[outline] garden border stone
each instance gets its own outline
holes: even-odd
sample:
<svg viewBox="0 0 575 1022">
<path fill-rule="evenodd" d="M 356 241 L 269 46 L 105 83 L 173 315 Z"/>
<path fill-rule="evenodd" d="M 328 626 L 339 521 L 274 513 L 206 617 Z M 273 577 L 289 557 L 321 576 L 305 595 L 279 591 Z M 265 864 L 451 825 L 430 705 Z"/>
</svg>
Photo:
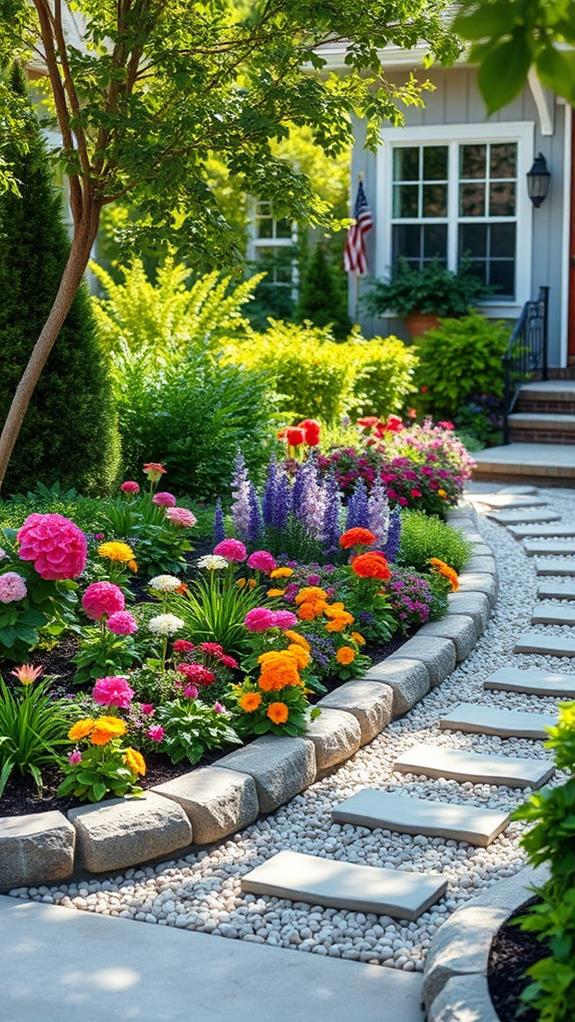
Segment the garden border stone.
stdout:
<svg viewBox="0 0 575 1022">
<path fill-rule="evenodd" d="M 370 742 L 394 719 L 408 712 L 434 686 L 440 684 L 473 648 L 495 605 L 497 596 L 497 568 L 490 548 L 477 528 L 478 513 L 465 501 L 447 514 L 447 522 L 470 540 L 472 548 L 470 564 L 478 567 L 461 572 L 459 591 L 449 595 L 449 618 L 424 626 L 395 653 L 369 669 L 363 677 L 346 683 L 318 702 L 326 715 L 313 722 L 307 735 L 297 738 L 262 736 L 244 748 L 231 752 L 211 767 L 200 767 L 148 791 L 143 800 L 117 800 L 113 817 L 116 834 L 106 833 L 89 837 L 99 809 L 110 806 L 110 802 L 78 807 L 68 813 L 70 823 L 60 814 L 73 849 L 76 831 L 74 863 L 76 871 L 111 872 L 170 856 L 174 850 L 220 840 L 254 822 L 259 812 L 267 813 L 296 796 L 324 773 L 352 756 L 360 745 Z M 72 864 L 66 859 L 66 874 L 53 875 L 52 826 L 37 831 L 37 847 L 45 850 L 31 881 L 24 880 L 17 872 L 9 881 L 6 872 L 7 857 L 0 842 L 0 891 L 73 876 Z M 155 805 L 158 817 L 170 822 L 165 828 L 143 828 L 143 840 L 136 839 L 135 819 L 146 803 Z M 16 817 L 0 817 L 0 837 L 6 821 L 13 827 Z M 270 754 L 271 743 L 282 744 L 281 756 Z M 217 804 L 218 792 L 224 792 L 222 806 Z M 471 644 L 474 626 L 476 640 Z"/>
<path fill-rule="evenodd" d="M 12 887 L 66 880 L 73 874 L 76 833 L 73 826 L 59 810 L 24 815 L 0 818 L 0 889 L 8 885 Z"/>
</svg>

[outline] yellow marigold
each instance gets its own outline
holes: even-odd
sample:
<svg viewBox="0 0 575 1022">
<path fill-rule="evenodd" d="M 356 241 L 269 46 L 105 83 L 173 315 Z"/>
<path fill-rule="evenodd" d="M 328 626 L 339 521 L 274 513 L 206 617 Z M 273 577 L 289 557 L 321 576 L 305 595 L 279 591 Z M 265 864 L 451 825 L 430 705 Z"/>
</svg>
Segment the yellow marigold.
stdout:
<svg viewBox="0 0 575 1022">
<path fill-rule="evenodd" d="M 275 588 L 270 588 L 267 592 L 267 597 L 281 597 L 285 595 L 285 589 Z"/>
<path fill-rule="evenodd" d="M 445 499 L 448 495 L 446 491 L 441 488 L 437 490 L 437 493 L 440 498 Z"/>
<path fill-rule="evenodd" d="M 101 544 L 98 548 L 98 553 L 101 557 L 130 565 L 129 562 L 135 563 L 134 558 L 134 552 L 128 544 L 120 541 L 109 541 Z"/>
<path fill-rule="evenodd" d="M 341 646 L 336 653 L 336 659 L 339 664 L 344 665 L 348 665 L 352 663 L 356 656 L 356 653 L 351 646 Z"/>
<path fill-rule="evenodd" d="M 289 711 L 287 705 L 282 702 L 272 702 L 267 709 L 267 715 L 274 724 L 279 725 L 287 722 L 289 715 Z"/>
<path fill-rule="evenodd" d="M 357 645 L 362 646 L 366 644 L 366 640 L 364 636 L 358 632 L 356 630 L 350 634 L 352 639 Z"/>
<path fill-rule="evenodd" d="M 272 570 L 270 574 L 270 578 L 275 579 L 288 578 L 292 576 L 294 572 L 292 568 L 286 567 L 279 567 Z"/>
<path fill-rule="evenodd" d="M 440 559 L 436 558 L 431 558 L 429 562 L 432 567 L 436 572 L 444 577 L 449 581 L 453 592 L 457 591 L 459 587 L 458 575 L 454 568 L 453 568 Z"/>
<path fill-rule="evenodd" d="M 144 758 L 140 752 L 131 747 L 128 747 L 125 752 L 124 761 L 133 774 L 144 776 L 146 772 L 146 766 Z"/>
<path fill-rule="evenodd" d="M 251 713 L 256 711 L 261 704 L 262 698 L 260 694 L 256 692 L 246 692 L 239 698 L 239 706 L 244 712 Z"/>
<path fill-rule="evenodd" d="M 301 670 L 306 668 L 309 664 L 311 660 L 311 657 L 308 651 L 304 650 L 300 645 L 295 643 L 288 646 L 288 652 L 291 652 L 295 659 L 298 667 Z"/>
<path fill-rule="evenodd" d="M 245 588 L 247 580 L 244 578 L 240 578 L 235 583 L 237 588 L 241 589 Z"/>
<path fill-rule="evenodd" d="M 354 617 L 347 612 L 343 612 L 327 622 L 326 626 L 326 630 L 330 632 L 342 632 L 346 627 L 354 622 Z"/>
<path fill-rule="evenodd" d="M 296 605 L 311 601 L 323 600 L 327 600 L 327 593 L 323 588 L 315 586 L 309 586 L 301 589 L 296 596 L 295 601 Z"/>
<path fill-rule="evenodd" d="M 72 741 L 79 741 L 89 736 L 93 730 L 95 725 L 94 719 L 90 718 L 85 718 L 73 724 L 68 733 L 68 738 Z"/>
<path fill-rule="evenodd" d="M 250 590 L 254 589 L 256 585 L 256 580 L 254 579 L 248 579 L 247 585 Z"/>
<path fill-rule="evenodd" d="M 294 643 L 298 645 L 303 649 L 309 652 L 311 648 L 309 643 L 305 637 L 297 632 L 293 630 L 286 630 L 284 633 L 285 637 L 290 640 L 290 643 Z"/>
<path fill-rule="evenodd" d="M 93 729 L 90 736 L 92 744 L 97 745 L 104 745 L 113 739 L 124 735 L 127 729 L 124 721 L 116 717 L 110 716 L 102 716 L 93 721 Z"/>
<path fill-rule="evenodd" d="M 138 569 L 138 565 L 135 559 L 131 559 L 133 560 L 128 561 L 128 567 L 133 573 L 137 573 Z"/>
<path fill-rule="evenodd" d="M 341 602 L 337 602 L 329 605 L 325 608 L 324 613 L 326 617 L 331 618 L 337 617 L 345 611 L 345 605 Z"/>
</svg>

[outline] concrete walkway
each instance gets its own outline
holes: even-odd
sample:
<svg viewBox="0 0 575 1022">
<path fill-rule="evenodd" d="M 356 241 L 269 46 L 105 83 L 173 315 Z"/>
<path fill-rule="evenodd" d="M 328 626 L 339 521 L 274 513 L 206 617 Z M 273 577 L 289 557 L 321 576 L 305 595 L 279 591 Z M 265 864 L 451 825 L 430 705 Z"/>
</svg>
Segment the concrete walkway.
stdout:
<svg viewBox="0 0 575 1022">
<path fill-rule="evenodd" d="M 475 480 L 481 481 L 485 480 L 535 483 L 543 485 L 575 486 L 575 444 L 541 443 L 526 443 L 514 442 L 509 444 L 485 449 L 473 454 L 476 465 L 473 475 Z"/>
<path fill-rule="evenodd" d="M 8 1022 L 121 1022 L 136 1020 L 160 1022 L 347 1022 L 422 1022 L 420 974 L 293 952 L 288 950 L 83 912 L 0 896 L 0 957 L 2 972 L 0 1017 Z"/>
</svg>

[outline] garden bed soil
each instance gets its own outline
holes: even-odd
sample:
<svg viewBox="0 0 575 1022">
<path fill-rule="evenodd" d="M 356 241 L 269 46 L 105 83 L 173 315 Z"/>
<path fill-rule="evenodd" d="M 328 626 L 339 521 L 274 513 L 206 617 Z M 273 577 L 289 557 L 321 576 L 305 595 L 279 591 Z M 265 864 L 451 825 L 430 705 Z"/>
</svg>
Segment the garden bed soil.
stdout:
<svg viewBox="0 0 575 1022">
<path fill-rule="evenodd" d="M 538 1022 L 539 1012 L 523 1004 L 520 999 L 521 994 L 531 980 L 524 975 L 526 970 L 549 953 L 545 943 L 538 940 L 534 934 L 522 931 L 516 924 L 517 920 L 524 912 L 530 902 L 523 906 L 498 932 L 492 943 L 488 966 L 488 978 L 489 992 L 495 1008 L 501 1022 Z"/>
</svg>

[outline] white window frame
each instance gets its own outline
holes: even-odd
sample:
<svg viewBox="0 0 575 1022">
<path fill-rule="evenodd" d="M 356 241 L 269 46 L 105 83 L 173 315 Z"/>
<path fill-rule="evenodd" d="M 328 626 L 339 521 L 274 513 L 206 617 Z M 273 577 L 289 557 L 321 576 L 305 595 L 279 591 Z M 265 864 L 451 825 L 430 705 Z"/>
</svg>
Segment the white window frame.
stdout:
<svg viewBox="0 0 575 1022">
<path fill-rule="evenodd" d="M 298 241 L 298 230 L 296 221 L 292 221 L 291 233 L 290 237 L 277 237 L 261 238 L 257 236 L 257 225 L 258 203 L 269 200 L 259 200 L 252 198 L 249 202 L 248 233 L 247 258 L 255 266 L 257 262 L 257 251 L 268 248 L 275 249 L 285 247 L 293 248 Z M 299 278 L 297 260 L 294 256 L 292 264 L 291 286 L 288 282 L 263 281 L 264 285 L 291 288 L 291 297 L 295 302 L 298 297 Z M 274 224 L 274 235 L 276 219 L 273 215 L 272 207 L 272 220 Z"/>
<path fill-rule="evenodd" d="M 432 125 L 383 129 L 381 133 L 381 144 L 377 153 L 377 229 L 375 268 L 377 278 L 389 279 L 391 272 L 393 209 L 393 147 L 399 145 L 403 147 L 425 144 L 448 145 L 448 228 L 447 265 L 450 270 L 457 271 L 459 211 L 458 207 L 459 183 L 458 148 L 461 143 L 511 142 L 517 144 L 516 243 L 516 294 L 514 299 L 492 298 L 480 304 L 486 315 L 510 317 L 517 315 L 524 303 L 532 297 L 532 223 L 533 209 L 527 193 L 526 176 L 533 160 L 535 124 L 531 121 L 477 124 Z M 503 218 L 490 218 L 489 222 L 505 221 Z"/>
</svg>

